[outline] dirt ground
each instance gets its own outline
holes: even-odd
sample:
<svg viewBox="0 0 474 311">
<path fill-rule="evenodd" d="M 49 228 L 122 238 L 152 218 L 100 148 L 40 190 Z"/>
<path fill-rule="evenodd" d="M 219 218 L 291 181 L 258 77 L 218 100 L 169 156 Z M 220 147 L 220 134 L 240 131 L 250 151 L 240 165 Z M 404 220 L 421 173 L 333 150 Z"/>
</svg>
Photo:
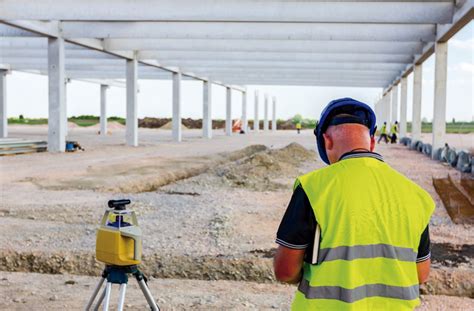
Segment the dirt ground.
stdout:
<svg viewBox="0 0 474 311">
<path fill-rule="evenodd" d="M 199 130 L 185 130 L 183 143 L 172 143 L 170 130 L 139 129 L 140 147 L 124 147 L 124 129 L 115 129 L 106 137 L 99 137 L 94 129 L 71 128 L 68 139 L 79 141 L 86 148 L 85 152 L 58 154 L 41 153 L 0 158 L 0 271 L 0 309 L 29 309 L 40 304 L 46 310 L 79 309 L 87 298 L 102 268 L 94 259 L 95 230 L 109 198 L 131 198 L 144 233 L 143 270 L 153 277 L 150 283 L 157 300 L 167 309 L 288 309 L 295 288 L 274 283 L 271 267 L 275 233 L 290 197 L 294 178 L 304 172 L 324 166 L 314 151 L 314 138 L 308 130 L 299 135 L 292 131 L 283 131 L 225 137 L 222 131 L 216 131 L 213 140 L 201 139 Z M 435 199 L 437 206 L 430 229 L 433 246 L 433 281 L 423 288 L 425 295 L 422 310 L 474 309 L 474 267 L 473 228 L 469 225 L 455 225 L 450 219 L 432 185 L 431 177 L 460 176 L 457 171 L 402 146 L 381 144 L 376 147 L 389 164 L 425 188 Z M 12 137 L 44 139 L 47 132 L 45 127 L 17 126 L 10 129 Z M 130 304 L 131 309 L 141 309 L 142 300 L 134 283 L 129 289 Z M 448 135 L 454 141 L 468 141 L 474 139 L 472 135 Z M 74 280 L 75 284 L 64 284 L 68 280 Z"/>
</svg>

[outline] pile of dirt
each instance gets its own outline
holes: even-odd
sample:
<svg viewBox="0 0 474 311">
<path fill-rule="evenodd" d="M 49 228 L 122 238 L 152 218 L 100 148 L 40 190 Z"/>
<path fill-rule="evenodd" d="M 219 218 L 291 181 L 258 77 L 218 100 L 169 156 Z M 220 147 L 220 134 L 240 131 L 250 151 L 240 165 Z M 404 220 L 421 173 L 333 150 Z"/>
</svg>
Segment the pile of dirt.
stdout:
<svg viewBox="0 0 474 311">
<path fill-rule="evenodd" d="M 145 117 L 147 118 L 139 119 L 138 122 L 138 126 L 142 128 L 160 128 L 164 125 L 172 121 L 171 118 L 155 118 Z"/>
<path fill-rule="evenodd" d="M 173 121 L 171 118 L 158 118 L 146 117 L 138 120 L 138 126 L 142 128 L 162 128 Z M 183 118 L 182 121 L 183 126 L 189 129 L 202 129 L 202 119 Z M 225 125 L 225 120 L 212 120 L 212 129 L 224 129 Z"/>
<path fill-rule="evenodd" d="M 172 121 L 169 122 L 160 127 L 160 129 L 167 130 L 171 130 L 173 125 L 172 126 Z M 184 130 L 189 129 L 183 124 L 181 124 L 181 129 Z"/>
<path fill-rule="evenodd" d="M 234 186 L 247 188 L 258 191 L 273 190 L 287 188 L 287 185 L 280 183 L 281 179 L 289 178 L 293 178 L 298 175 L 301 164 L 306 161 L 314 160 L 315 153 L 296 143 L 292 143 L 283 148 L 274 150 L 265 150 L 251 155 L 233 163 L 215 169 L 215 173 Z"/>
</svg>

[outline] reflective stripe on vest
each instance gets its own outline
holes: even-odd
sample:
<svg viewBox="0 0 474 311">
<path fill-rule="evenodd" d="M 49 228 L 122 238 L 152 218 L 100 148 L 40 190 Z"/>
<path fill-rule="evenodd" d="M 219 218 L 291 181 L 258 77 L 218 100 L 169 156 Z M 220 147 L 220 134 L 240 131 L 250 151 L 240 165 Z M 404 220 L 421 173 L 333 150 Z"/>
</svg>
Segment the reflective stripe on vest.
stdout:
<svg viewBox="0 0 474 311">
<path fill-rule="evenodd" d="M 298 288 L 305 296 L 308 299 L 335 299 L 349 303 L 352 303 L 365 298 L 379 296 L 377 297 L 392 298 L 406 300 L 413 300 L 418 298 L 419 292 L 419 285 L 415 285 L 407 287 L 392 286 L 383 284 L 370 284 L 357 287 L 353 289 L 348 289 L 337 286 L 310 286 L 309 281 L 303 279 Z"/>
<path fill-rule="evenodd" d="M 320 249 L 318 259 L 318 263 L 321 263 L 325 261 L 338 260 L 351 260 L 365 258 L 375 258 L 379 257 L 395 259 L 402 261 L 416 262 L 417 254 L 412 248 L 398 247 L 386 244 L 373 244 L 371 245 L 341 246 L 333 248 L 328 248 Z"/>
<path fill-rule="evenodd" d="M 302 176 L 297 179 L 295 186 L 300 185 L 307 195 L 317 221 L 321 228 L 321 237 L 317 265 L 304 264 L 304 277 L 300 284 L 292 306 L 292 310 L 371 310 L 375 309 L 392 310 L 411 310 L 419 304 L 419 289 L 416 265 L 417 251 L 421 235 L 428 223 L 435 206 L 433 201 L 427 192 L 388 166 L 379 155 L 372 153 L 354 153 L 344 155 L 340 161 L 327 167 Z"/>
</svg>

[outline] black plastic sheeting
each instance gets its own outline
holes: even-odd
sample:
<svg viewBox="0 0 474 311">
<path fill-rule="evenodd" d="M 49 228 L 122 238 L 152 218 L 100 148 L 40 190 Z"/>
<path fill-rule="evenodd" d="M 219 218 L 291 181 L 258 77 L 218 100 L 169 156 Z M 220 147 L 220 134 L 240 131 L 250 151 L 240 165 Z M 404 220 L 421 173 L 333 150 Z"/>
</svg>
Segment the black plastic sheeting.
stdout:
<svg viewBox="0 0 474 311">
<path fill-rule="evenodd" d="M 462 150 L 458 152 L 455 148 L 451 148 L 447 143 L 444 147 L 433 151 L 432 145 L 427 143 L 425 144 L 421 141 L 414 141 L 407 137 L 403 137 L 400 139 L 400 143 L 408 147 L 412 150 L 416 150 L 430 157 L 433 155 L 433 159 L 439 161 L 449 163 L 453 167 L 464 173 L 474 173 L 473 166 L 474 168 L 474 155 L 470 154 L 468 151 Z"/>
</svg>

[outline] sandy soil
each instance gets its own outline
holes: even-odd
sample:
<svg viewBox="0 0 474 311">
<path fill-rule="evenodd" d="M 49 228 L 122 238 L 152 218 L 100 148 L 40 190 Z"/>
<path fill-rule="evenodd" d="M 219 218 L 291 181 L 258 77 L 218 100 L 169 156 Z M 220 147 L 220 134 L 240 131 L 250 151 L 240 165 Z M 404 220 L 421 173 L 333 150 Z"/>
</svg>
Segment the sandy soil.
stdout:
<svg viewBox="0 0 474 311">
<path fill-rule="evenodd" d="M 151 278 L 148 284 L 157 304 L 164 310 L 288 310 L 296 288 L 292 286 L 271 284 L 261 284 L 250 282 L 220 281 L 207 281 L 175 279 L 157 279 Z M 84 307 L 99 279 L 90 277 L 71 275 L 50 275 L 31 273 L 22 273 L 0 272 L 0 310 L 79 310 Z M 423 295 L 421 306 L 416 310 L 470 310 L 474 305 L 474 299 L 462 297 Z M 127 289 L 125 304 L 126 310 L 146 310 L 146 302 L 135 281 L 131 280 Z M 111 299 L 111 309 L 116 308 L 118 287 L 114 287 Z"/>
<path fill-rule="evenodd" d="M 156 277 L 167 277 L 171 280 L 154 279 L 168 309 L 209 308 L 223 308 L 225 301 L 233 301 L 231 308 L 263 309 L 268 308 L 287 309 L 294 288 L 269 283 L 263 284 L 241 282 L 176 280 L 171 278 L 272 282 L 271 259 L 275 232 L 289 200 L 293 180 L 298 174 L 323 166 L 315 155 L 301 160 L 301 165 L 294 166 L 290 157 L 276 158 L 274 152 L 256 148 L 244 153 L 238 150 L 251 145 L 264 145 L 274 151 L 295 141 L 310 150 L 314 150 L 314 139 L 309 130 L 299 135 L 291 131 L 263 134 L 224 136 L 222 131 L 215 131 L 215 138 L 209 141 L 201 138 L 198 130 L 184 131 L 184 143 L 172 143 L 170 131 L 140 129 L 140 147 L 123 147 L 124 132 L 119 128 L 106 137 L 99 137 L 93 129 L 75 128 L 69 130 L 69 138 L 77 140 L 86 148 L 85 152 L 62 154 L 33 154 L 0 158 L 1 179 L 0 184 L 0 270 L 77 274 L 72 276 L 26 274 L 39 283 L 33 286 L 21 283 L 22 273 L 0 272 L 7 280 L 0 280 L 1 289 L 11 293 L 0 303 L 0 307 L 19 309 L 28 306 L 30 291 L 35 291 L 50 309 L 63 308 L 64 300 L 48 297 L 49 293 L 62 292 L 58 297 L 67 296 L 71 307 L 80 306 L 89 291 L 93 279 L 78 275 L 98 275 L 102 266 L 94 261 L 95 229 L 108 199 L 120 197 L 131 198 L 139 215 L 144 235 L 144 271 Z M 473 295 L 473 226 L 452 224 L 432 184 L 432 176 L 458 176 L 458 172 L 402 146 L 381 144 L 376 147 L 387 162 L 428 190 L 438 204 L 431 226 L 432 241 L 438 245 L 439 260 L 435 261 L 435 284 L 427 288 L 427 292 Z M 434 310 L 445 302 L 460 309 L 474 308 L 473 300 L 438 296 L 428 296 L 423 308 Z M 11 127 L 12 137 L 45 139 L 45 127 Z M 84 280 L 81 289 L 64 286 L 64 278 Z M 24 293 L 25 305 L 15 294 L 14 288 Z M 42 282 L 51 282 L 50 291 L 40 290 Z M 179 281 L 184 287 L 180 289 L 189 294 L 176 295 Z M 450 244 L 450 249 L 441 248 L 442 243 Z M 455 284 L 449 283 L 450 278 L 457 280 Z M 159 184 L 164 179 L 171 183 Z M 453 250 L 453 245 L 462 250 Z"/>
</svg>

